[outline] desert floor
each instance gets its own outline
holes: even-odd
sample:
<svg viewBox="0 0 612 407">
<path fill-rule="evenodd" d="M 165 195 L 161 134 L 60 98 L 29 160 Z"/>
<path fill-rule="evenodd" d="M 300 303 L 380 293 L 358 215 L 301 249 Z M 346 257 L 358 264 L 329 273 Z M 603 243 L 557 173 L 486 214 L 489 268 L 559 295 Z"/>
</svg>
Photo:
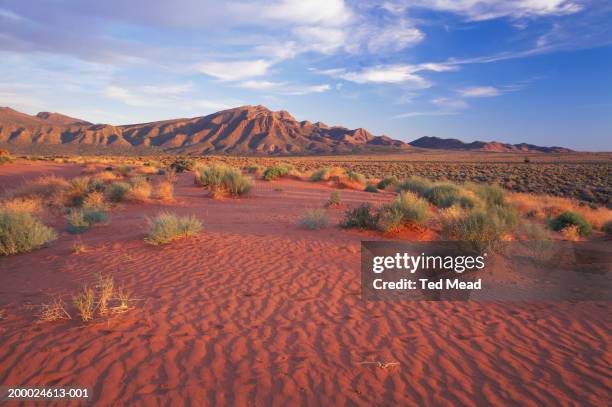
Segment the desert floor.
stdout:
<svg viewBox="0 0 612 407">
<path fill-rule="evenodd" d="M 63 232 L 65 221 L 59 216 L 48 221 L 62 234 L 52 246 L 27 254 L 0 258 L 0 385 L 90 386 L 95 405 L 439 405 L 608 405 L 612 383 L 610 303 L 364 302 L 360 296 L 360 241 L 378 237 L 332 226 L 314 232 L 300 228 L 299 219 L 305 208 L 321 207 L 333 189 L 324 185 L 288 180 L 267 183 L 260 180 L 249 198 L 214 200 L 193 184 L 192 174 L 180 175 L 174 204 L 121 204 L 111 211 L 111 220 L 80 235 L 88 251 L 77 255 L 70 252 L 76 236 Z M 112 275 L 134 294 L 130 312 L 86 324 L 76 320 L 47 323 L 36 322 L 36 307 L 54 295 L 68 294 L 100 272 Z M 145 244 L 146 218 L 164 210 L 196 215 L 205 227 L 199 236 L 158 247 Z M 0 187 L 14 187 L 28 178 L 51 173 L 68 177 L 79 175 L 78 165 L 34 163 L 26 169 L 15 166 L 0 166 Z M 349 204 L 387 200 L 389 195 L 342 190 L 343 200 Z M 333 225 L 341 218 L 342 209 L 329 209 Z M 386 367 L 364 362 L 395 362 Z"/>
</svg>

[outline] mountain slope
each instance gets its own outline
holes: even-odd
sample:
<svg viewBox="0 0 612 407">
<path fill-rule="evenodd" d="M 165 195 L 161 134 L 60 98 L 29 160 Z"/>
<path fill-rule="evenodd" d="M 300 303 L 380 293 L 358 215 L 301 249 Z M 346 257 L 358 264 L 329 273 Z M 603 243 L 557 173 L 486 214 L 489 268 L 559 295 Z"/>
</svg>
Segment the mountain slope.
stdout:
<svg viewBox="0 0 612 407">
<path fill-rule="evenodd" d="M 499 152 L 532 152 L 557 153 L 572 152 L 573 150 L 562 147 L 544 147 L 526 143 L 514 144 L 510 144 L 493 141 L 491 142 L 475 141 L 470 143 L 466 143 L 458 139 L 431 137 L 422 137 L 409 143 L 411 146 L 416 147 L 431 149 L 462 150 L 473 150 Z"/>
<path fill-rule="evenodd" d="M 132 125 L 116 126 L 91 123 L 55 113 L 42 112 L 35 116 L 30 116 L 8 108 L 0 108 L 0 142 L 20 143 L 81 144 L 133 146 L 157 146 L 165 149 L 190 153 L 267 154 L 322 154 L 364 152 L 382 148 L 396 151 L 410 147 L 404 143 L 385 136 L 374 136 L 363 128 L 351 130 L 343 127 L 331 127 L 319 122 L 313 124 L 307 121 L 298 122 L 286 111 L 274 112 L 262 106 L 244 106 L 215 113 L 207 116 L 188 119 L 178 119 Z"/>
</svg>

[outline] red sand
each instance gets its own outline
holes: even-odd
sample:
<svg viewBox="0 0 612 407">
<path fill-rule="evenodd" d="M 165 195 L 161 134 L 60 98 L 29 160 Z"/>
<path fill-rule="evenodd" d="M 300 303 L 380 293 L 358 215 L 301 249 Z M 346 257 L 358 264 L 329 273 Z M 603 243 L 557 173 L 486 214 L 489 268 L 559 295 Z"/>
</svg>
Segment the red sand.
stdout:
<svg viewBox="0 0 612 407">
<path fill-rule="evenodd" d="M 605 303 L 363 302 L 360 297 L 359 241 L 370 236 L 333 227 L 308 232 L 297 225 L 304 208 L 319 207 L 328 199 L 331 187 L 298 181 L 258 182 L 251 198 L 214 201 L 193 185 L 191 175 L 184 174 L 179 181 L 176 204 L 126 204 L 112 211 L 110 223 L 87 230 L 81 238 L 90 251 L 77 255 L 69 253 L 75 238 L 63 232 L 52 246 L 29 254 L 0 258 L 0 308 L 6 315 L 0 322 L 0 385 L 89 386 L 97 405 L 517 405 L 609 405 L 612 382 L 610 344 L 610 305 Z M 67 294 L 99 272 L 110 274 L 127 286 L 138 299 L 129 313 L 87 324 L 76 321 L 35 323 L 35 306 L 55 294 Z M 199 237 L 175 242 L 163 248 L 144 244 L 146 218 L 164 209 L 198 216 L 205 226 Z M 344 202 L 385 200 L 389 196 L 342 190 Z M 386 368 L 362 363 L 375 361 L 400 363 Z M 328 210 L 336 222 L 342 210 Z M 11 166 L 0 167 L 0 179 Z"/>
</svg>

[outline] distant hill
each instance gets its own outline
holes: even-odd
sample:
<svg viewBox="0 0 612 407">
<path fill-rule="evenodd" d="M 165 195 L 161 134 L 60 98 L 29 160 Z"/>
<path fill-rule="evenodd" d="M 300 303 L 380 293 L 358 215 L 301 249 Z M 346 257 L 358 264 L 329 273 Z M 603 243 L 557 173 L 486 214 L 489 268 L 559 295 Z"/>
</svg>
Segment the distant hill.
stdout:
<svg viewBox="0 0 612 407">
<path fill-rule="evenodd" d="M 499 152 L 530 152 L 553 153 L 559 153 L 572 152 L 573 150 L 562 147 L 544 147 L 526 143 L 514 144 L 510 144 L 493 141 L 491 142 L 475 141 L 470 143 L 466 143 L 458 139 L 431 137 L 422 137 L 409 143 L 413 147 L 432 149 L 461 150 L 473 150 Z"/>
<path fill-rule="evenodd" d="M 285 111 L 272 111 L 263 106 L 245 106 L 218 112 L 207 116 L 119 126 L 91 123 L 56 113 L 43 112 L 33 116 L 18 112 L 10 108 L 0 108 L 0 142 L 26 144 L 86 144 L 97 145 L 159 147 L 167 150 L 199 154 L 214 153 L 243 154 L 269 154 L 273 155 L 286 154 L 306 155 L 311 154 L 328 154 L 377 151 L 400 151 L 409 147 L 406 143 L 383 136 L 375 136 L 363 128 L 353 130 L 338 126 L 328 126 L 319 122 L 298 121 Z"/>
</svg>

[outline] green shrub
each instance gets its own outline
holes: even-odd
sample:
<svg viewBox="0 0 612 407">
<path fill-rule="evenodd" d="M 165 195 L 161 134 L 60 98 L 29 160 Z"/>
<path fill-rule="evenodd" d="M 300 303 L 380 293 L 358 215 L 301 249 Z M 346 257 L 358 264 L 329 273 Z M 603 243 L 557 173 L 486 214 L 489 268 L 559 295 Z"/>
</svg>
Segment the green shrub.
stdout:
<svg viewBox="0 0 612 407">
<path fill-rule="evenodd" d="M 452 184 L 445 184 L 435 184 L 430 188 L 425 191 L 422 195 L 427 199 L 433 204 L 439 207 L 444 208 L 449 207 L 458 202 L 461 196 L 460 188 Z"/>
<path fill-rule="evenodd" d="M 170 164 L 170 168 L 174 170 L 176 173 L 180 173 L 193 170 L 195 166 L 195 162 L 192 160 L 187 159 L 183 158 L 179 158 L 174 161 L 174 162 Z"/>
<path fill-rule="evenodd" d="M 378 224 L 379 216 L 375 209 L 368 203 L 362 203 L 359 207 L 352 209 L 346 210 L 343 221 L 340 223 L 340 227 L 347 228 L 372 229 L 376 229 Z"/>
<path fill-rule="evenodd" d="M 591 235 L 592 231 L 592 227 L 586 220 L 583 216 L 571 211 L 567 211 L 562 213 L 552 220 L 550 223 L 551 228 L 556 231 L 560 231 L 564 229 L 569 226 L 577 226 L 579 231 L 580 236 L 586 237 Z"/>
<path fill-rule="evenodd" d="M 364 175 L 351 170 L 350 170 L 346 172 L 347 179 L 353 182 L 354 182 L 362 184 L 366 182 L 366 178 Z"/>
<path fill-rule="evenodd" d="M 72 209 L 66 217 L 68 223 L 67 232 L 75 234 L 82 233 L 89 229 L 92 225 L 103 221 L 107 219 L 107 213 L 105 210 L 93 208 L 87 208 L 83 209 Z"/>
<path fill-rule="evenodd" d="M 399 210 L 403 215 L 404 221 L 407 221 L 422 224 L 426 222 L 429 216 L 428 213 L 428 205 L 426 201 L 420 198 L 415 193 L 410 193 L 402 192 L 393 202 L 391 205 Z"/>
<path fill-rule="evenodd" d="M 371 184 L 370 184 L 366 186 L 364 190 L 366 192 L 374 193 L 378 193 L 379 191 L 377 187 Z"/>
<path fill-rule="evenodd" d="M 55 231 L 41 222 L 29 213 L 25 212 L 10 212 L 0 211 L 0 255 L 10 255 L 24 252 L 28 252 L 36 248 L 41 247 L 57 238 Z"/>
<path fill-rule="evenodd" d="M 400 183 L 398 178 L 394 176 L 389 176 L 391 177 L 386 177 L 380 181 L 377 185 L 377 188 L 383 190 L 390 186 L 396 186 Z"/>
<path fill-rule="evenodd" d="M 475 195 L 487 205 L 487 207 L 495 206 L 506 207 L 508 204 L 506 200 L 505 192 L 497 185 L 481 184 L 466 184 L 467 188 L 475 193 Z"/>
<path fill-rule="evenodd" d="M 123 182 L 114 182 L 110 185 L 109 194 L 109 199 L 114 202 L 120 202 L 124 200 L 127 194 L 131 188 L 130 184 Z"/>
<path fill-rule="evenodd" d="M 316 170 L 310 177 L 310 181 L 314 182 L 321 181 L 325 181 L 329 179 L 329 175 L 331 170 L 327 167 Z"/>
<path fill-rule="evenodd" d="M 285 177 L 292 171 L 294 170 L 294 166 L 287 164 L 279 164 L 268 168 L 264 172 L 262 178 L 267 181 L 270 181 L 278 178 Z"/>
<path fill-rule="evenodd" d="M 481 209 L 471 210 L 464 216 L 448 219 L 443 222 L 443 235 L 445 238 L 454 239 L 468 243 L 472 249 L 481 250 L 495 247 L 518 223 L 518 213 L 512 208 L 505 208 L 493 207 L 486 210 Z"/>
<path fill-rule="evenodd" d="M 432 185 L 431 181 L 421 177 L 413 176 L 405 180 L 398 184 L 397 188 L 398 192 L 405 191 L 414 192 L 422 196 L 423 196 L 426 191 L 430 189 Z"/>
<path fill-rule="evenodd" d="M 198 234 L 202 228 L 201 222 L 193 215 L 186 217 L 180 217 L 175 214 L 167 212 L 163 212 L 153 219 L 148 221 L 150 224 L 148 234 L 146 241 L 151 244 L 156 245 L 168 243 L 176 239 L 192 236 Z"/>
<path fill-rule="evenodd" d="M 213 196 L 224 196 L 222 195 L 238 196 L 245 195 L 249 193 L 253 185 L 252 180 L 241 173 L 238 169 L 224 165 L 216 164 L 209 166 L 203 166 L 195 168 L 195 183 L 210 190 Z"/>
<path fill-rule="evenodd" d="M 319 229 L 324 227 L 328 225 L 328 220 L 326 216 L 325 211 L 321 209 L 310 209 L 306 210 L 301 219 L 301 223 L 305 228 L 313 230 Z"/>
<path fill-rule="evenodd" d="M 2 155 L 0 157 L 0 165 L 4 164 L 13 163 L 14 161 L 13 157 Z"/>
<path fill-rule="evenodd" d="M 104 192 L 106 188 L 106 184 L 105 183 L 102 179 L 95 178 L 90 180 L 88 188 L 90 192 Z"/>
<path fill-rule="evenodd" d="M 263 172 L 265 169 L 266 168 L 260 165 L 256 164 L 254 165 L 249 165 L 244 167 L 244 169 L 247 173 L 252 174 L 257 174 Z"/>
<path fill-rule="evenodd" d="M 117 169 L 120 175 L 124 176 L 124 177 L 128 175 L 132 170 L 132 168 L 130 166 L 126 165 L 120 165 Z"/>
</svg>

